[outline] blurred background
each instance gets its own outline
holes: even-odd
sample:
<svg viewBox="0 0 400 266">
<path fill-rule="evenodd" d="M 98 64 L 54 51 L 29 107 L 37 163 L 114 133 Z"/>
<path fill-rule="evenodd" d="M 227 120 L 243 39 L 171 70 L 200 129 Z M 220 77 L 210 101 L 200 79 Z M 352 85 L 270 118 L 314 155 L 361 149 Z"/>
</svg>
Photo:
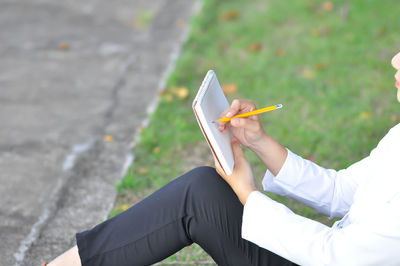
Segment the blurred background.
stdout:
<svg viewBox="0 0 400 266">
<path fill-rule="evenodd" d="M 188 20 L 199 6 L 199 2 L 182 0 L 130 1 L 121 0 L 113 1 L 94 0 L 84 1 L 51 1 L 47 0 L 19 1 L 0 0 L 0 178 L 0 265 L 38 265 L 49 260 L 74 244 L 75 233 L 89 228 L 107 218 L 117 195 L 115 185 L 126 172 L 127 167 L 132 161 L 132 142 L 141 126 L 157 104 L 157 91 L 165 86 L 165 78 L 172 69 L 183 42 L 187 36 Z"/>
<path fill-rule="evenodd" d="M 0 148 L 1 184 L 0 234 L 2 239 L 11 239 L 0 243 L 1 257 L 7 257 L 5 264 L 35 265 L 54 256 L 74 243 L 73 234 L 120 212 L 174 178 L 196 166 L 213 164 L 211 154 L 192 113 L 191 103 L 207 70 L 214 69 L 228 99 L 243 98 L 251 99 L 260 107 L 281 103 L 285 108 L 260 116 L 267 132 L 294 152 L 327 168 L 342 169 L 366 156 L 391 127 L 400 122 L 400 116 L 390 59 L 400 50 L 400 7 L 395 0 L 380 0 L 327 1 L 305 0 L 282 1 L 276 0 L 211 0 L 185 1 L 181 0 L 127 1 L 72 1 L 56 3 L 44 0 L 28 1 L 0 1 L 0 118 L 2 123 Z M 159 263 L 163 265 L 209 265 L 214 263 L 198 246 L 194 245 Z M 270 195 L 274 199 L 284 203 L 297 213 L 329 225 L 335 222 L 292 200 Z M 246 152 L 258 182 L 262 179 L 265 169 L 253 154 Z"/>
</svg>

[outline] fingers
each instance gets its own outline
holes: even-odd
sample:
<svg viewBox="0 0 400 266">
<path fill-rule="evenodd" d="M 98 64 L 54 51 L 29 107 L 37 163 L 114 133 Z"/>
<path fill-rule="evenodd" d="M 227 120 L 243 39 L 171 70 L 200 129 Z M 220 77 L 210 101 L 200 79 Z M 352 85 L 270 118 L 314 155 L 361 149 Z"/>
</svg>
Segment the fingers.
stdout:
<svg viewBox="0 0 400 266">
<path fill-rule="evenodd" d="M 231 124 L 233 127 L 246 129 L 247 130 L 251 132 L 257 132 L 259 131 L 261 126 L 258 120 L 254 120 L 246 118 L 234 118 L 231 120 Z"/>
<path fill-rule="evenodd" d="M 226 108 L 220 115 L 220 118 L 226 117 L 230 117 L 234 115 L 232 110 L 231 107 Z M 218 124 L 219 130 L 224 132 L 226 128 L 226 122 L 220 122 L 220 120 L 218 120 Z"/>
<path fill-rule="evenodd" d="M 226 109 L 220 114 L 220 118 L 227 117 L 231 117 L 238 114 L 252 111 L 256 110 L 256 107 L 254 103 L 250 100 L 239 99 L 235 99 L 234 101 L 233 99 L 231 106 Z M 224 131 L 226 127 L 227 122 L 222 123 L 218 121 L 219 125 L 219 129 L 220 131 Z M 258 116 L 252 116 L 247 119 L 258 121 Z"/>
<path fill-rule="evenodd" d="M 230 117 L 236 115 L 241 109 L 241 100 L 237 99 L 234 99 L 230 107 L 230 113 L 228 114 L 232 115 L 228 117 Z"/>
<path fill-rule="evenodd" d="M 400 69 L 400 53 L 397 54 L 393 57 L 391 62 L 393 67 L 396 69 Z"/>
<path fill-rule="evenodd" d="M 256 107 L 253 101 L 249 100 L 239 99 L 234 99 L 231 105 L 231 110 L 229 110 L 233 113 L 232 116 L 237 114 L 239 113 L 248 112 L 256 110 Z M 229 117 L 231 117 L 230 115 Z"/>
<path fill-rule="evenodd" d="M 245 101 L 244 100 L 240 100 L 237 99 L 233 100 L 232 104 L 221 113 L 220 118 L 227 117 L 231 117 L 239 113 L 243 108 L 241 108 L 241 101 Z"/>
<path fill-rule="evenodd" d="M 232 142 L 231 142 L 233 154 L 234 156 L 235 167 L 240 165 L 243 161 L 243 159 L 246 160 L 241 146 L 240 145 L 239 141 L 235 138 L 232 138 Z"/>
</svg>

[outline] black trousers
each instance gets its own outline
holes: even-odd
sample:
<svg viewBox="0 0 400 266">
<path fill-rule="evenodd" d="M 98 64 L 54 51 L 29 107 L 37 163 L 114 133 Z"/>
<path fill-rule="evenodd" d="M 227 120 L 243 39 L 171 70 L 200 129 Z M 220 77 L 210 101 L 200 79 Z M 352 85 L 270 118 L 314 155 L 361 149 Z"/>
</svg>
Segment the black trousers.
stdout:
<svg viewBox="0 0 400 266">
<path fill-rule="evenodd" d="M 109 266 L 138 265 L 150 265 L 169 256 L 194 242 L 200 245 L 215 261 L 219 265 L 295 265 L 271 252 L 241 238 L 241 230 L 243 206 L 227 183 L 217 174 L 214 168 L 208 167 L 199 167 L 176 179 L 124 212 L 98 225 L 92 229 L 77 234 L 76 238 L 82 265 L 105 265 Z"/>
</svg>

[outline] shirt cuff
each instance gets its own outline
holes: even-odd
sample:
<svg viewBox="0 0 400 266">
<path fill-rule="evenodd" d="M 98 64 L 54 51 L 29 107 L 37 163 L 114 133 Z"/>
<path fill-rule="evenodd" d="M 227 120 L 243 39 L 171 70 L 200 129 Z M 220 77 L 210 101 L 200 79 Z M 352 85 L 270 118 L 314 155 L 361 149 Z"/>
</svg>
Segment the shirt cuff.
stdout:
<svg viewBox="0 0 400 266">
<path fill-rule="evenodd" d="M 258 238 L 260 238 L 260 230 L 269 225 L 263 224 L 263 220 L 259 216 L 265 213 L 271 214 L 273 211 L 275 202 L 266 195 L 258 191 L 252 191 L 248 197 L 244 207 L 242 219 L 242 238 L 257 243 Z M 262 224 L 257 224 L 261 222 Z"/>
<path fill-rule="evenodd" d="M 275 177 L 268 169 L 266 172 L 262 182 L 263 188 L 265 191 L 284 196 L 286 196 L 290 193 L 287 193 L 288 188 L 292 188 L 298 181 L 298 170 L 296 166 L 300 160 L 304 159 L 292 152 L 286 148 L 288 154 L 286 159 L 279 173 Z"/>
<path fill-rule="evenodd" d="M 260 206 L 258 206 L 260 201 L 261 193 L 258 191 L 254 191 L 250 193 L 244 206 L 242 220 L 242 226 L 241 230 L 242 238 L 254 242 L 256 242 L 254 238 L 257 237 L 257 232 L 260 228 L 260 225 L 255 226 L 255 223 L 260 220 L 257 217 L 260 212 L 265 212 L 264 208 L 260 209 Z"/>
</svg>

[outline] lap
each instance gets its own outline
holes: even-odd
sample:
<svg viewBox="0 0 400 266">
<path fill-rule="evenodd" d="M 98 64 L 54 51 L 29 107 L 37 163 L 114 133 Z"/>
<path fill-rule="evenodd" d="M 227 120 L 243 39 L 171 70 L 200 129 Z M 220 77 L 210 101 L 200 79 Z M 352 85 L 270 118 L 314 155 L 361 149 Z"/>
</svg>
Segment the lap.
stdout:
<svg viewBox="0 0 400 266">
<path fill-rule="evenodd" d="M 88 265 L 95 265 L 100 261 L 113 265 L 148 265 L 164 258 L 195 241 L 220 265 L 293 265 L 286 260 L 241 238 L 241 229 L 243 206 L 227 183 L 217 173 L 213 167 L 199 167 L 190 171 L 161 188 L 145 199 L 119 215 L 99 225 L 92 229 L 77 235 L 79 249 Z"/>
</svg>

